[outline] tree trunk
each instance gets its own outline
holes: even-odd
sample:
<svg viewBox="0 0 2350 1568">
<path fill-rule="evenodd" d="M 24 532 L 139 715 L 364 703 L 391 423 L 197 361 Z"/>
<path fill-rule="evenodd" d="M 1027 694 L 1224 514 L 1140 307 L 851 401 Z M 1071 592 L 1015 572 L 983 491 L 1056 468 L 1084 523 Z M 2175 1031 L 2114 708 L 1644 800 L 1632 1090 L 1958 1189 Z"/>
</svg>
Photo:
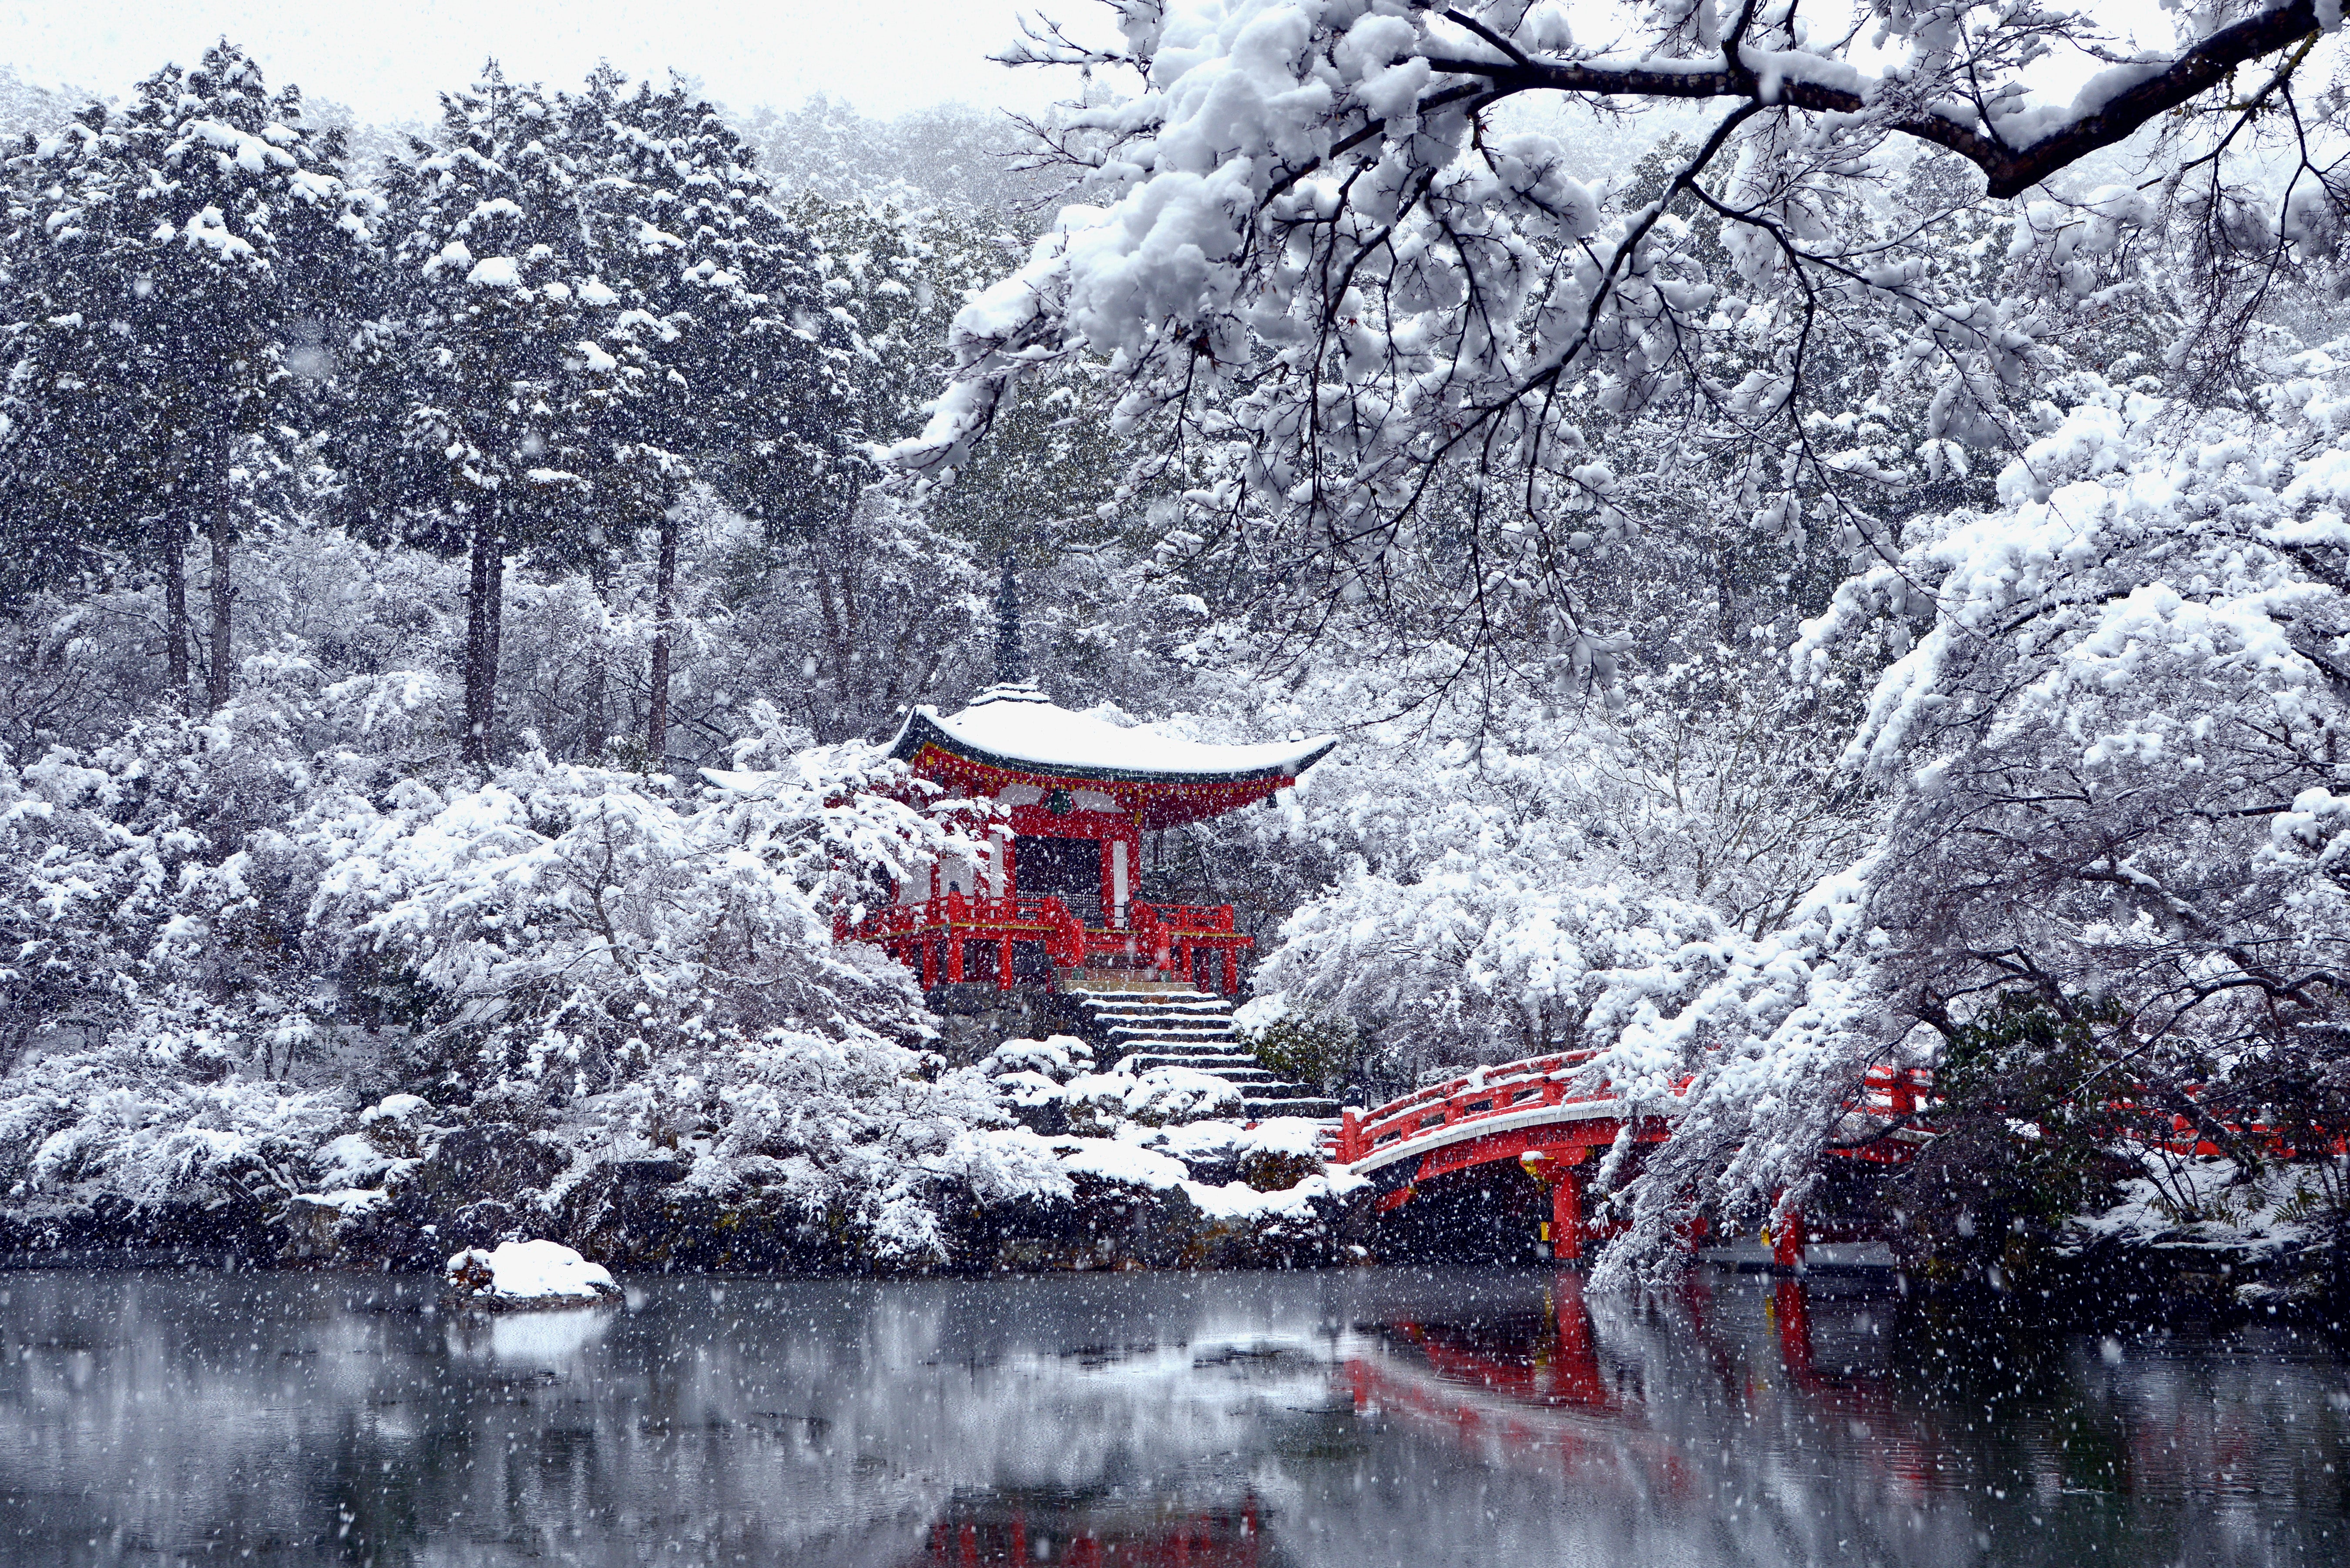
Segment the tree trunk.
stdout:
<svg viewBox="0 0 2350 1568">
<path fill-rule="evenodd" d="M 583 690 L 580 751 L 587 761 L 602 762 L 610 737 L 609 689 L 610 630 L 609 578 L 606 565 L 600 554 L 588 573 L 604 622 L 591 639 L 588 670 Z"/>
<path fill-rule="evenodd" d="M 832 562 L 828 559 L 821 534 L 809 541 L 810 568 L 816 588 L 817 606 L 825 651 L 837 664 L 843 642 L 842 621 L 832 574 Z M 816 674 L 816 659 L 809 659 L 810 678 L 807 684 L 808 727 L 821 743 L 831 743 L 843 738 L 838 722 L 828 721 L 823 713 L 820 689 Z M 844 689 L 844 678 L 836 674 L 836 699 Z"/>
<path fill-rule="evenodd" d="M 583 695 L 583 712 L 580 742 L 581 754 L 590 762 L 601 760 L 608 732 L 607 666 L 603 649 L 599 648 L 593 652 Z"/>
<path fill-rule="evenodd" d="M 676 560 L 676 525 L 674 518 L 665 514 L 659 524 L 655 581 L 656 626 L 651 649 L 650 711 L 647 732 L 647 764 L 650 771 L 661 771 L 665 763 L 671 676 L 671 627 Z"/>
<path fill-rule="evenodd" d="M 167 622 L 167 683 L 172 699 L 185 710 L 189 697 L 190 671 L 189 649 L 191 632 L 186 590 L 186 528 L 183 515 L 175 511 L 166 513 L 163 522 L 164 590 Z"/>
<path fill-rule="evenodd" d="M 464 679 L 464 728 L 460 754 L 463 762 L 478 764 L 488 762 L 494 719 L 503 583 L 500 521 L 494 507 L 484 505 L 476 513 L 470 551 Z"/>
<path fill-rule="evenodd" d="M 230 689 L 233 589 L 229 578 L 231 511 L 224 499 L 215 504 L 210 523 L 211 555 L 209 592 L 210 623 L 207 710 L 215 711 L 228 701 Z"/>
</svg>

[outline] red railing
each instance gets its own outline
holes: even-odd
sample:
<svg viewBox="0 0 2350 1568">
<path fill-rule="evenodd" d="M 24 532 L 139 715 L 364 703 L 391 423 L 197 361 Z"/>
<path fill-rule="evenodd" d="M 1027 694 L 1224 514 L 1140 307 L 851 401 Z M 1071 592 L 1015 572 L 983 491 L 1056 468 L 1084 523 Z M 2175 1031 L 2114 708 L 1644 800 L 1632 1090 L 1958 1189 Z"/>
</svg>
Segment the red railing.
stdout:
<svg viewBox="0 0 2350 1568">
<path fill-rule="evenodd" d="M 1234 911 L 1231 906 L 1155 905 L 1139 901 L 1129 905 L 1130 946 L 1123 950 L 1159 971 L 1173 971 L 1196 982 L 1195 961 L 1201 954 L 1221 958 L 1222 989 L 1227 995 L 1238 992 L 1237 959 L 1241 950 L 1253 946 L 1253 939 L 1233 929 Z"/>
<path fill-rule="evenodd" d="M 1597 1053 L 1580 1051 L 1553 1054 L 1481 1069 L 1388 1102 L 1367 1113 L 1345 1112 L 1334 1144 L 1333 1158 L 1349 1163 L 1381 1148 L 1444 1128 L 1545 1106 L 1612 1101 L 1614 1092 L 1603 1085 L 1597 1093 L 1568 1096 L 1568 1080 Z"/>
<path fill-rule="evenodd" d="M 1546 1055 L 1479 1069 L 1391 1101 L 1367 1112 L 1346 1111 L 1330 1144 L 1331 1158 L 1347 1164 L 1396 1144 L 1414 1141 L 1441 1130 L 1549 1106 L 1607 1105 L 1617 1099 L 1612 1087 L 1604 1082 L 1570 1095 L 1570 1083 L 1598 1053 L 1586 1050 Z M 1909 1123 L 1932 1102 L 1930 1071 L 1881 1066 L 1869 1070 L 1855 1108 L 1898 1124 L 1895 1145 L 1844 1151 L 1873 1161 L 1905 1159 L 1914 1140 L 1898 1138 L 1898 1125 Z M 1690 1082 L 1686 1076 L 1675 1087 L 1678 1094 Z"/>
<path fill-rule="evenodd" d="M 1196 981 L 1197 960 L 1221 955 L 1222 990 L 1236 992 L 1239 951 L 1253 946 L 1253 938 L 1234 930 L 1232 908 L 1130 903 L 1127 927 L 1088 929 L 1057 897 L 988 897 L 952 892 L 916 903 L 883 907 L 857 922 L 837 919 L 834 938 L 875 942 L 910 967 L 920 969 L 924 989 L 966 980 L 966 944 L 976 941 L 994 944 L 997 987 L 1009 990 L 1014 982 L 1014 947 L 1021 942 L 1037 943 L 1056 969 L 1079 968 L 1094 956 L 1118 956 L 1141 961 L 1148 969 L 1177 972 Z"/>
</svg>

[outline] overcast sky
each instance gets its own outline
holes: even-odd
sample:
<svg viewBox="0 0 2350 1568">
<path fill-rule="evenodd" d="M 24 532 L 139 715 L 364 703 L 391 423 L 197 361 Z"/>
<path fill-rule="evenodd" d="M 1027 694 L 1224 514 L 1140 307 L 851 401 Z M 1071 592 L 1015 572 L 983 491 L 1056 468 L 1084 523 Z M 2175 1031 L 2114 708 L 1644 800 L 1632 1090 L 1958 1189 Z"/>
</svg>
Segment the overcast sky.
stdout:
<svg viewBox="0 0 2350 1568">
<path fill-rule="evenodd" d="M 273 83 L 297 82 L 306 91 L 348 104 L 364 119 L 380 122 L 432 118 L 438 89 L 472 81 L 486 57 L 497 57 L 512 78 L 568 87 L 602 57 L 639 78 L 675 68 L 700 78 L 712 97 L 737 109 L 791 106 L 821 90 L 884 117 L 946 100 L 1035 110 L 1076 90 L 1069 72 L 1005 69 L 988 59 L 1017 36 L 1019 14 L 1041 9 L 1088 35 L 1108 33 L 1105 11 L 1091 0 L 69 0 L 43 5 L 0 0 L 0 57 L 29 80 L 116 95 L 170 59 L 191 65 L 223 33 L 259 58 Z M 2096 13 L 2106 25 L 2139 29 L 2148 44 L 2167 43 L 2170 26 L 2158 0 L 2095 0 Z M 1610 0 L 1569 0 L 1578 36 L 1590 44 L 1619 43 L 1627 7 Z M 2084 57 L 2042 66 L 2033 85 L 2063 99 L 2095 65 Z M 1832 35 L 1825 18 L 1860 0 L 1820 0 L 1816 26 Z"/>
<path fill-rule="evenodd" d="M 702 78 L 712 97 L 736 108 L 793 105 L 821 90 L 882 115 L 948 100 L 1035 109 L 1074 89 L 1066 73 L 1007 70 L 986 58 L 1017 36 L 1017 16 L 1038 0 L 754 0 L 698 5 L 628 0 L 77 0 L 44 5 L 0 3 L 0 57 L 30 80 L 115 95 L 172 59 L 191 65 L 223 33 L 259 59 L 273 84 L 291 81 L 378 121 L 431 118 L 437 90 L 471 81 L 486 57 L 497 57 L 510 77 L 561 86 L 576 83 L 601 57 L 639 77 L 673 67 Z M 1099 8 L 1087 0 L 1045 0 L 1045 9 L 1066 20 L 1093 24 Z"/>
</svg>

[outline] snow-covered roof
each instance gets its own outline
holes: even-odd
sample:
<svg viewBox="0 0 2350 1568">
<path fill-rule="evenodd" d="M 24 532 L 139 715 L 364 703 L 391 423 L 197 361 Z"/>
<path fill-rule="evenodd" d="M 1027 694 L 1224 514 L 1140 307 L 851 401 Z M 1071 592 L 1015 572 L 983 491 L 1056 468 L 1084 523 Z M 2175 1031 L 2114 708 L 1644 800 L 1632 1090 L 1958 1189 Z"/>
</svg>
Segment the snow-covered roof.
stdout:
<svg viewBox="0 0 2350 1568">
<path fill-rule="evenodd" d="M 1076 777 L 1177 783 L 1295 777 L 1336 747 L 1335 736 L 1252 745 L 1221 745 L 1163 735 L 1148 726 L 1124 727 L 1055 705 L 1032 684 L 1023 682 L 992 687 L 957 714 L 946 717 L 929 706 L 914 709 L 896 739 L 891 755 L 911 762 L 930 743 L 969 760 L 1011 772 Z"/>
</svg>

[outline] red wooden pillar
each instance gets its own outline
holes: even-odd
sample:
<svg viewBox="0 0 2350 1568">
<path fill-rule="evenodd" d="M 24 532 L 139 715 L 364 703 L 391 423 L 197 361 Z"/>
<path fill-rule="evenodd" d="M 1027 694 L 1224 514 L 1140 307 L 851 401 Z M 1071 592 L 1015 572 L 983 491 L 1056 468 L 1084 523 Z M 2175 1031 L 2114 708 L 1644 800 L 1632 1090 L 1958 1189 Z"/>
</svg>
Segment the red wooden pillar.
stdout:
<svg viewBox="0 0 2350 1568">
<path fill-rule="evenodd" d="M 925 937 L 921 941 L 921 961 L 922 985 L 926 991 L 935 989 L 938 983 L 938 957 L 935 939 Z"/>
<path fill-rule="evenodd" d="M 1555 1157 L 1549 1165 L 1553 1175 L 1551 1189 L 1553 1212 L 1551 1229 L 1554 1261 L 1565 1262 L 1578 1262 L 1583 1258 L 1585 1236 L 1582 1220 L 1579 1184 L 1574 1168 Z"/>
<path fill-rule="evenodd" d="M 951 927 L 947 938 L 947 973 L 950 983 L 961 983 L 964 979 L 964 943 L 960 930 Z"/>
<path fill-rule="evenodd" d="M 1774 1267 L 1794 1271 L 1801 1268 L 1806 1238 L 1804 1223 L 1799 1211 L 1790 1210 L 1777 1218 L 1773 1231 L 1773 1260 Z"/>
<path fill-rule="evenodd" d="M 998 939 L 998 990 L 1008 991 L 1014 986 L 1014 964 L 1013 941 L 1008 934 Z"/>
<path fill-rule="evenodd" d="M 1342 1112 L 1337 1154 L 1340 1163 L 1351 1163 L 1357 1156 L 1357 1144 L 1359 1134 L 1359 1121 L 1355 1109 L 1347 1108 Z"/>
<path fill-rule="evenodd" d="M 1228 945 L 1222 950 L 1222 991 L 1227 995 L 1237 994 L 1237 949 Z"/>
</svg>

